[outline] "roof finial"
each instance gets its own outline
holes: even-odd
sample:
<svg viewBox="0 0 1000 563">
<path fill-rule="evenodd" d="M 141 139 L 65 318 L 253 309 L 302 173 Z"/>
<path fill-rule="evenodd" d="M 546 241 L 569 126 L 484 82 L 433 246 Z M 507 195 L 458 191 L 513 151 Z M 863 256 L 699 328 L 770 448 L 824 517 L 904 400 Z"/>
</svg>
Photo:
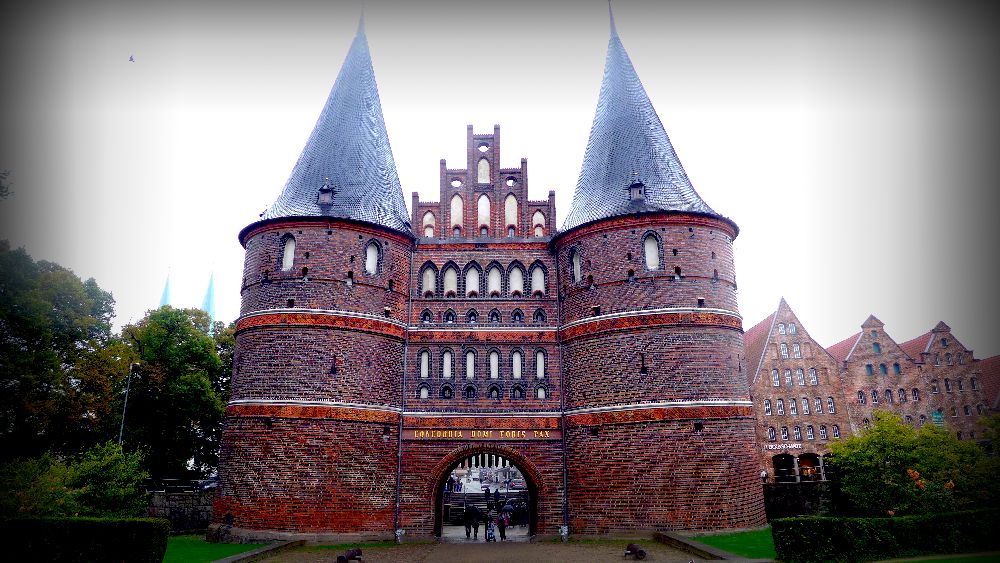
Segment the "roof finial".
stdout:
<svg viewBox="0 0 1000 563">
<path fill-rule="evenodd" d="M 614 15 L 612 9 L 611 0 L 608 0 L 608 6 L 610 25 L 610 31 L 612 36 L 617 36 L 617 33 L 615 24 Z"/>
</svg>

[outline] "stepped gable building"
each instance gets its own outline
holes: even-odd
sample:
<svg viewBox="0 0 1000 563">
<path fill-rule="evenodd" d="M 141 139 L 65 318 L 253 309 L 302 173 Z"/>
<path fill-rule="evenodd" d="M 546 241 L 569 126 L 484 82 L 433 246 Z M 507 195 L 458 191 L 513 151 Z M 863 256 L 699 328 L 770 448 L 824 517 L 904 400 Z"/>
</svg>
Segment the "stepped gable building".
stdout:
<svg viewBox="0 0 1000 563">
<path fill-rule="evenodd" d="M 827 476 L 825 456 L 829 454 L 828 444 L 852 433 L 851 419 L 842 392 L 841 370 L 837 360 L 813 339 L 785 300 L 781 298 L 776 312 L 745 332 L 750 390 L 757 417 L 757 444 L 761 452 L 761 468 L 773 482 L 792 482 L 825 480 Z"/>
<path fill-rule="evenodd" d="M 360 27 L 316 126 L 284 189 L 265 215 L 239 233 L 246 254 L 231 401 L 224 422 L 215 520 L 245 538 L 303 534 L 362 537 L 439 535 L 444 520 L 444 486 L 453 469 L 473 461 L 496 460 L 516 466 L 526 478 L 530 534 L 600 534 L 618 530 L 746 528 L 765 524 L 753 411 L 741 365 L 743 344 L 732 249 L 738 226 L 706 205 L 692 187 L 618 37 L 613 24 L 598 106 L 573 202 L 564 226 L 557 232 L 553 191 L 544 200 L 530 200 L 527 164 L 503 169 L 499 127 L 484 135 L 466 130 L 467 162 L 455 169 L 441 161 L 439 200 L 425 203 L 414 193 L 411 214 L 406 211 L 386 132 L 364 30 Z"/>
<path fill-rule="evenodd" d="M 871 425 L 875 410 L 886 410 L 899 415 L 908 425 L 938 424 L 954 432 L 959 439 L 982 440 L 984 431 L 978 420 L 989 413 L 994 396 L 987 390 L 998 361 L 974 359 L 973 354 L 951 335 L 950 328 L 942 322 L 927 333 L 899 345 L 884 329 L 884 324 L 872 314 L 864 321 L 859 332 L 825 349 L 810 338 L 783 298 L 777 311 L 744 333 L 747 355 L 751 392 L 757 417 L 761 467 L 778 482 L 801 482 L 827 479 L 824 461 L 832 441 L 858 434 Z"/>
</svg>

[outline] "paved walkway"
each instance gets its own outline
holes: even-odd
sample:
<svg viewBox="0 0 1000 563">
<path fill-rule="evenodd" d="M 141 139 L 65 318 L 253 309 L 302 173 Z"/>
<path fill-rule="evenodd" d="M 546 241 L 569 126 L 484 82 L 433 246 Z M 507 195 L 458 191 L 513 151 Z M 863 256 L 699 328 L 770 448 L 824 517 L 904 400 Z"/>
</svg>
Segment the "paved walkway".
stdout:
<svg viewBox="0 0 1000 563">
<path fill-rule="evenodd" d="M 528 563 L 587 562 L 604 563 L 611 561 L 622 561 L 624 546 L 631 541 L 638 543 L 648 552 L 645 561 L 672 563 L 687 563 L 691 561 L 704 561 L 650 540 L 608 540 L 561 543 L 557 541 L 530 543 L 525 542 L 483 543 L 457 543 L 437 542 L 386 547 L 365 547 L 363 555 L 367 563 L 433 562 L 438 563 Z M 301 548 L 277 554 L 273 557 L 266 559 L 267 563 L 313 563 L 334 561 L 344 549 L 332 549 L 315 546 Z"/>
</svg>

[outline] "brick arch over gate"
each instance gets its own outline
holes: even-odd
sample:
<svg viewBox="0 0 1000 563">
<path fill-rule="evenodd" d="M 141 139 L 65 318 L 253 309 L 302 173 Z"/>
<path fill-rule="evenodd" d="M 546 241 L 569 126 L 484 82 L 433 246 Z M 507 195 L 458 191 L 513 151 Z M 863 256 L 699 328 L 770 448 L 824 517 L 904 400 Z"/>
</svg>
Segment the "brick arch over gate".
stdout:
<svg viewBox="0 0 1000 563">
<path fill-rule="evenodd" d="M 546 483 L 537 467 L 522 453 L 508 446 L 477 444 L 455 448 L 437 463 L 429 473 L 432 478 L 425 483 L 425 498 L 432 500 L 431 510 L 435 512 L 436 518 L 434 528 L 434 533 L 439 536 L 441 532 L 441 522 L 437 519 L 437 515 L 442 501 L 441 497 L 445 483 L 452 470 L 463 460 L 476 454 L 494 454 L 505 458 L 520 470 L 525 479 L 529 495 L 529 535 L 535 535 L 537 526 L 539 497 L 543 495 L 552 495 L 559 494 L 556 488 Z"/>
</svg>

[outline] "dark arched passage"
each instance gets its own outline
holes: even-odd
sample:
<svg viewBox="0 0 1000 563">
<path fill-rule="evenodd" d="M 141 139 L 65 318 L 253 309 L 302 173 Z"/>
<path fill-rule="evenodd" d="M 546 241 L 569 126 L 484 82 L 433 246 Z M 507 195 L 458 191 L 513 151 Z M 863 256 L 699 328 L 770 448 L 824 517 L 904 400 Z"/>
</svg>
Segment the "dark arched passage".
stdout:
<svg viewBox="0 0 1000 563">
<path fill-rule="evenodd" d="M 434 537 L 442 537 L 443 529 L 451 521 L 455 510 L 462 510 L 466 502 L 471 502 L 481 509 L 485 509 L 487 504 L 481 486 L 482 482 L 477 479 L 471 481 L 474 490 L 463 489 L 462 494 L 446 490 L 450 478 L 457 469 L 477 471 L 481 468 L 491 469 L 503 476 L 505 467 L 516 470 L 507 473 L 506 477 L 523 479 L 525 486 L 512 488 L 510 483 L 501 485 L 501 498 L 505 500 L 523 500 L 528 537 L 535 535 L 537 527 L 538 499 L 540 484 L 538 472 L 523 456 L 510 448 L 485 445 L 464 447 L 449 454 L 435 467 L 432 493 L 434 516 Z M 493 490 L 497 483 L 491 482 L 487 484 Z"/>
</svg>

